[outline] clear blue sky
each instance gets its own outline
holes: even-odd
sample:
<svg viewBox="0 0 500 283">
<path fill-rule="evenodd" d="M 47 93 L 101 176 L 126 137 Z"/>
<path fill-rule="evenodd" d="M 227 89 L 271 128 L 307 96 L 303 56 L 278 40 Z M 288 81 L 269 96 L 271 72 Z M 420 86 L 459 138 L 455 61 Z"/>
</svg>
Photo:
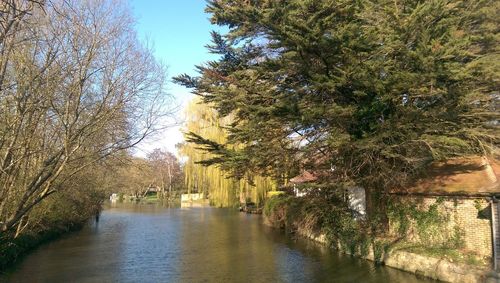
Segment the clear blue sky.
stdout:
<svg viewBox="0 0 500 283">
<path fill-rule="evenodd" d="M 153 43 L 157 59 L 165 63 L 168 67 L 168 78 L 183 73 L 195 75 L 194 66 L 211 59 L 215 59 L 213 55 L 209 54 L 204 46 L 210 42 L 210 31 L 215 30 L 221 31 L 219 27 L 211 25 L 209 21 L 209 15 L 204 12 L 206 2 L 202 0 L 129 0 L 130 7 L 136 20 L 136 28 L 141 39 L 147 39 Z M 144 156 L 145 152 L 149 151 L 155 148 L 160 148 L 175 152 L 175 144 L 182 141 L 182 135 L 177 127 L 173 127 L 160 134 L 153 140 L 141 145 L 138 154 Z M 184 106 L 192 96 L 188 90 L 169 81 L 167 86 L 168 92 L 175 96 L 176 103 Z M 177 115 L 178 119 L 182 119 L 182 110 Z"/>
</svg>

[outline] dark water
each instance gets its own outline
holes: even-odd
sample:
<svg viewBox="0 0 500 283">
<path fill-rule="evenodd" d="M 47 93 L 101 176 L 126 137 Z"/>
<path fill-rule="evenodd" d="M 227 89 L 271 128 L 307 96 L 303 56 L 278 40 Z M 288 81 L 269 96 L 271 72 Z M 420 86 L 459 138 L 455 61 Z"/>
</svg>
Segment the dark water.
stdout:
<svg viewBox="0 0 500 283">
<path fill-rule="evenodd" d="M 406 283 L 425 282 L 411 274 L 389 268 L 376 267 L 370 262 L 342 255 L 307 240 L 293 238 L 263 225 L 260 216 L 243 214 L 233 210 L 212 208 L 167 208 L 157 204 L 119 204 L 104 211 L 98 224 L 92 223 L 82 230 L 40 247 L 15 267 L 0 277 L 0 282 L 402 282 Z"/>
</svg>

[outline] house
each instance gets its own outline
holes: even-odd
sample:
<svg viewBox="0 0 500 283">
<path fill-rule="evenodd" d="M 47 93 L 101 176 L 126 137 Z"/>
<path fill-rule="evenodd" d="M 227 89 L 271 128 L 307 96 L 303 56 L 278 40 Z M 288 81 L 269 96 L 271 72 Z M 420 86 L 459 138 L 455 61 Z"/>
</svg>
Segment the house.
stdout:
<svg viewBox="0 0 500 283">
<path fill-rule="evenodd" d="M 443 225 L 437 228 L 438 237 L 434 240 L 446 243 L 449 239 L 459 240 L 463 246 L 461 250 L 473 253 L 484 258 L 491 258 L 496 270 L 500 270 L 500 163 L 498 158 L 474 157 L 449 159 L 445 162 L 436 162 L 430 165 L 426 173 L 415 183 L 407 187 L 394 190 L 389 193 L 396 199 L 424 211 L 434 205 L 445 218 Z M 350 208 L 363 218 L 367 212 L 367 197 L 364 188 L 354 186 L 346 189 L 345 196 Z M 313 188 L 306 185 L 318 182 L 320 173 L 304 171 L 301 174 L 291 179 L 294 195 L 300 197 L 308 194 L 308 190 Z M 394 223 L 388 223 L 389 230 L 396 229 Z M 408 240 L 422 241 L 417 235 Z M 437 245 L 440 243 L 429 241 L 428 245 Z"/>
<path fill-rule="evenodd" d="M 500 263 L 500 204 L 498 200 L 500 196 L 500 164 L 496 158 L 475 157 L 451 159 L 445 162 L 437 162 L 431 165 L 424 177 L 408 188 L 392 191 L 391 194 L 403 201 L 424 209 L 439 204 L 438 208 L 447 218 L 446 224 L 439 228 L 441 234 L 451 233 L 459 234 L 465 251 L 469 251 L 484 257 L 492 257 L 494 267 L 498 270 Z"/>
</svg>

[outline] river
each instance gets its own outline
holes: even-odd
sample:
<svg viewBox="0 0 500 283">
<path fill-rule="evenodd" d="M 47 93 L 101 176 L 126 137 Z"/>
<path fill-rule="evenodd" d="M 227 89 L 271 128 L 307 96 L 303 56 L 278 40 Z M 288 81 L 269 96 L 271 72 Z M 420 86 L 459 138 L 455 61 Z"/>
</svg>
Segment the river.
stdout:
<svg viewBox="0 0 500 283">
<path fill-rule="evenodd" d="M 205 207 L 170 208 L 157 204 L 140 204 L 124 203 L 114 205 L 104 210 L 98 223 L 92 222 L 79 231 L 70 234 L 50 243 L 41 246 L 0 277 L 0 282 L 193 282 L 382 282 L 429 282 L 414 275 L 390 268 L 376 266 L 371 262 L 344 255 L 307 240 L 293 237 L 275 229 L 263 225 L 261 216 L 240 213 L 235 210 Z"/>
</svg>

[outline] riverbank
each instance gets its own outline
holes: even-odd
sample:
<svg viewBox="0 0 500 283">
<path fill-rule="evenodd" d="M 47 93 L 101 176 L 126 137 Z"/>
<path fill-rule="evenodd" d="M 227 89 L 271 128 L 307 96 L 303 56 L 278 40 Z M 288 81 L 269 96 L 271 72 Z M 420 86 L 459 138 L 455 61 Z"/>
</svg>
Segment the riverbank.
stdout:
<svg viewBox="0 0 500 283">
<path fill-rule="evenodd" d="M 337 199 L 309 198 L 279 197 L 269 199 L 264 208 L 264 219 L 266 224 L 276 228 L 285 229 L 288 233 L 292 233 L 332 247 L 343 253 L 373 261 L 379 264 L 387 266 L 437 280 L 448 282 L 500 282 L 500 276 L 491 270 L 487 261 L 483 262 L 455 250 L 451 247 L 447 248 L 443 247 L 438 248 L 426 247 L 406 242 L 404 238 L 393 238 L 376 231 L 376 224 L 354 219 L 349 210 L 342 206 L 342 202 Z"/>
<path fill-rule="evenodd" d="M 25 256 L 43 244 L 44 244 L 57 239 L 64 235 L 81 229 L 84 225 L 86 221 L 82 222 L 76 223 L 69 223 L 57 225 L 42 231 L 22 234 L 16 238 L 11 234 L 4 235 L 0 240 L 0 272 L 16 264 Z"/>
<path fill-rule="evenodd" d="M 62 191 L 58 194 L 53 195 L 38 206 L 33 208 L 30 213 L 23 218 L 16 227 L 3 233 L 0 233 L 0 270 L 4 270 L 20 261 L 20 259 L 44 243 L 54 240 L 67 233 L 81 229 L 89 220 L 95 217 L 98 212 L 102 210 L 103 200 L 107 194 L 102 191 L 87 189 L 87 191 Z"/>
</svg>

